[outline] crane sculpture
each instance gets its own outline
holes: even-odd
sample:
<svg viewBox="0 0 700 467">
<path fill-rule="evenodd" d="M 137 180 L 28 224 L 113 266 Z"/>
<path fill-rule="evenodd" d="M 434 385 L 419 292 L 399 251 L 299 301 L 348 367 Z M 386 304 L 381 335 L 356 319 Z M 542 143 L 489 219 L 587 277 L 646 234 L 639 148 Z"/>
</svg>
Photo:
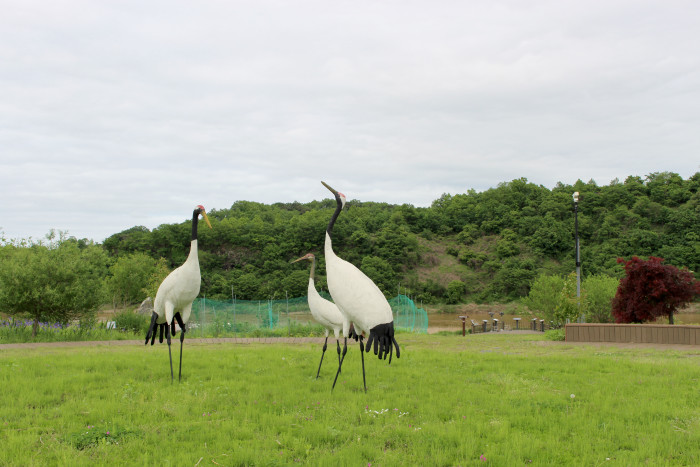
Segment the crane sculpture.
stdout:
<svg viewBox="0 0 700 467">
<path fill-rule="evenodd" d="M 325 328 L 325 338 L 322 355 L 319 365 L 316 378 L 320 376 L 320 370 L 327 346 L 327 342 L 330 331 L 333 331 L 337 345 L 338 360 L 340 363 L 340 357 L 341 351 L 339 341 L 339 335 L 343 326 L 343 316 L 336 305 L 332 302 L 322 297 L 315 288 L 314 278 L 316 263 L 316 259 L 314 254 L 310 253 L 302 257 L 293 261 L 293 263 L 304 260 L 312 261 L 308 286 L 308 303 L 313 318 Z"/>
<path fill-rule="evenodd" d="M 343 326 L 344 346 L 333 386 L 334 388 L 341 370 L 343 361 L 347 351 L 347 337 L 359 339 L 362 360 L 363 382 L 365 392 L 367 391 L 365 373 L 363 336 L 368 335 L 366 349 L 367 353 L 372 346 L 379 359 L 385 358 L 393 353 L 393 347 L 396 347 L 396 357 L 400 358 L 400 350 L 394 336 L 393 314 L 390 306 L 383 294 L 374 282 L 354 265 L 338 257 L 333 251 L 331 236 L 333 227 L 346 202 L 346 196 L 324 183 L 320 182 L 335 195 L 337 206 L 326 230 L 324 250 L 325 254 L 328 286 L 332 298 L 343 316 Z"/>
<path fill-rule="evenodd" d="M 197 226 L 200 213 L 210 229 L 212 227 L 203 206 L 197 205 L 193 212 L 190 252 L 185 262 L 169 274 L 159 286 L 154 303 L 154 310 L 146 337 L 145 345 L 150 339 L 153 346 L 158 328 L 160 332 L 159 340 L 162 344 L 164 332 L 167 341 L 170 361 L 171 377 L 171 383 L 174 380 L 171 349 L 171 335 L 175 336 L 175 321 L 181 329 L 180 344 L 179 380 L 181 379 L 182 357 L 182 351 L 186 325 L 189 319 L 194 299 L 199 295 L 201 279 L 198 255 Z"/>
</svg>

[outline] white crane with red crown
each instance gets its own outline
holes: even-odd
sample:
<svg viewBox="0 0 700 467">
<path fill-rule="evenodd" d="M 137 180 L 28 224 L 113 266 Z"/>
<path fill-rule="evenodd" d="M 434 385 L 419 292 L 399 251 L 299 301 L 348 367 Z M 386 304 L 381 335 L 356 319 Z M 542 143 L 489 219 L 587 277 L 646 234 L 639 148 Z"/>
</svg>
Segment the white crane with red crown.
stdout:
<svg viewBox="0 0 700 467">
<path fill-rule="evenodd" d="M 308 286 L 308 292 L 307 297 L 310 310 L 314 319 L 325 328 L 325 338 L 322 355 L 319 365 L 316 378 L 318 379 L 322 362 L 327 348 L 327 342 L 330 331 L 333 331 L 336 340 L 338 357 L 339 363 L 341 351 L 339 341 L 339 336 L 343 326 L 343 316 L 336 305 L 332 302 L 323 298 L 315 288 L 314 278 L 316 263 L 316 259 L 314 253 L 310 253 L 293 261 L 293 263 L 304 260 L 308 260 L 312 262 Z"/>
<path fill-rule="evenodd" d="M 203 206 L 197 205 L 193 212 L 190 252 L 186 261 L 182 265 L 171 272 L 163 281 L 158 289 L 154 303 L 154 310 L 152 314 L 150 326 L 146 336 L 146 345 L 151 339 L 151 346 L 155 341 L 157 328 L 161 329 L 159 340 L 162 344 L 164 331 L 168 346 L 170 360 L 171 382 L 174 380 L 171 349 L 171 334 L 175 336 L 175 320 L 181 329 L 180 342 L 179 380 L 181 379 L 182 357 L 182 350 L 186 326 L 190 316 L 193 302 L 200 292 L 201 278 L 198 256 L 197 228 L 200 213 L 210 229 L 212 227 Z"/>
<path fill-rule="evenodd" d="M 335 195 L 337 206 L 326 230 L 324 251 L 325 255 L 328 287 L 333 300 L 343 315 L 343 327 L 344 345 L 338 370 L 333 385 L 333 389 L 337 381 L 347 349 L 347 339 L 351 332 L 351 323 L 354 328 L 352 338 L 359 339 L 362 358 L 363 384 L 366 392 L 363 337 L 367 335 L 367 353 L 373 345 L 375 354 L 381 359 L 391 355 L 396 346 L 396 357 L 400 358 L 400 350 L 394 336 L 393 314 L 390 306 L 384 295 L 374 282 L 354 265 L 336 256 L 332 247 L 331 233 L 336 220 L 345 205 L 346 196 L 332 188 L 324 182 L 320 182 Z"/>
</svg>

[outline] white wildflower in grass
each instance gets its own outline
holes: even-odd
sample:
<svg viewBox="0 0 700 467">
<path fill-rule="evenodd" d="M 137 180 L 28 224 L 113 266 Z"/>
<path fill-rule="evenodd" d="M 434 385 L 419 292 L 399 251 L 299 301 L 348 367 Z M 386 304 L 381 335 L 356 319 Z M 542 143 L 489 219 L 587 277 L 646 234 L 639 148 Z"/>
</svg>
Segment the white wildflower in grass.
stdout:
<svg viewBox="0 0 700 467">
<path fill-rule="evenodd" d="M 377 417 L 378 415 L 382 415 L 389 412 L 389 409 L 381 409 L 380 411 L 368 409 L 367 405 L 365 408 L 365 413 L 370 416 L 373 417 Z M 408 412 L 404 412 L 398 411 L 400 410 L 396 408 L 392 410 L 400 417 L 410 414 Z"/>
</svg>

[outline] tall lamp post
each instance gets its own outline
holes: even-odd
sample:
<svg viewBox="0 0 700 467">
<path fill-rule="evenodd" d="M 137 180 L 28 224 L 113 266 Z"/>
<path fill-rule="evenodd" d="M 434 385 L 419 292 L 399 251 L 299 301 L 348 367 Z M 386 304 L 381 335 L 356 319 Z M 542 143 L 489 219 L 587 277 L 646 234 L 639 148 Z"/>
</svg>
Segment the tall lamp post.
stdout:
<svg viewBox="0 0 700 467">
<path fill-rule="evenodd" d="M 580 247 L 578 231 L 578 212 L 579 192 L 574 192 L 573 195 L 574 204 L 575 222 L 575 253 L 576 277 L 577 283 L 576 287 L 577 303 L 579 314 L 579 322 L 583 322 L 583 319 L 581 315 L 580 304 L 580 278 L 581 272 L 580 251 Z"/>
</svg>

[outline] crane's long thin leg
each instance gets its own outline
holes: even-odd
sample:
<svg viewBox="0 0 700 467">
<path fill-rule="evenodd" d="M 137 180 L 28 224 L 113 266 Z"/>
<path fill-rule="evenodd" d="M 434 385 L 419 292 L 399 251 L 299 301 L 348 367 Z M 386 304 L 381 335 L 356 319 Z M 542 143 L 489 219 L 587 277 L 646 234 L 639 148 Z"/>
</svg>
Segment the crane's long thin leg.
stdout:
<svg viewBox="0 0 700 467">
<path fill-rule="evenodd" d="M 362 367 L 363 379 L 363 383 L 365 392 L 367 392 L 366 381 L 365 375 L 364 354 L 365 348 L 364 350 L 363 336 L 361 335 L 359 336 L 361 355 Z"/>
<path fill-rule="evenodd" d="M 168 323 L 165 323 L 165 333 L 168 346 L 169 356 L 170 361 L 171 379 L 171 383 L 173 382 L 174 378 L 172 361 L 171 346 L 171 340 L 170 331 Z"/>
<path fill-rule="evenodd" d="M 180 351 L 179 370 L 179 381 L 181 381 L 182 356 L 184 337 L 186 332 L 186 328 L 184 323 L 179 312 L 174 315 L 174 317 L 180 327 L 181 331 L 180 339 L 181 345 Z M 174 323 L 173 326 L 174 329 Z"/>
<path fill-rule="evenodd" d="M 341 371 L 343 361 L 345 356 L 347 352 L 347 338 L 344 338 L 344 345 L 342 355 L 340 360 L 339 365 L 334 381 L 332 388 L 332 391 L 337 381 L 339 375 Z"/>
<path fill-rule="evenodd" d="M 338 360 L 340 364 L 341 356 L 341 351 L 339 341 L 340 340 L 336 339 L 337 344 L 337 348 Z"/>
<path fill-rule="evenodd" d="M 327 342 L 328 336 L 326 336 L 324 343 L 322 355 L 318 368 L 316 379 L 318 379 L 319 378 L 321 365 L 327 348 Z"/>
<path fill-rule="evenodd" d="M 181 332 L 180 341 L 181 345 L 180 350 L 179 369 L 179 379 L 178 377 L 179 382 L 181 381 L 181 377 L 182 359 L 182 355 L 184 339 L 184 332 Z"/>
<path fill-rule="evenodd" d="M 388 364 L 392 364 L 391 363 L 393 352 L 393 344 L 392 346 L 390 342 L 389 349 L 389 360 Z"/>
</svg>

